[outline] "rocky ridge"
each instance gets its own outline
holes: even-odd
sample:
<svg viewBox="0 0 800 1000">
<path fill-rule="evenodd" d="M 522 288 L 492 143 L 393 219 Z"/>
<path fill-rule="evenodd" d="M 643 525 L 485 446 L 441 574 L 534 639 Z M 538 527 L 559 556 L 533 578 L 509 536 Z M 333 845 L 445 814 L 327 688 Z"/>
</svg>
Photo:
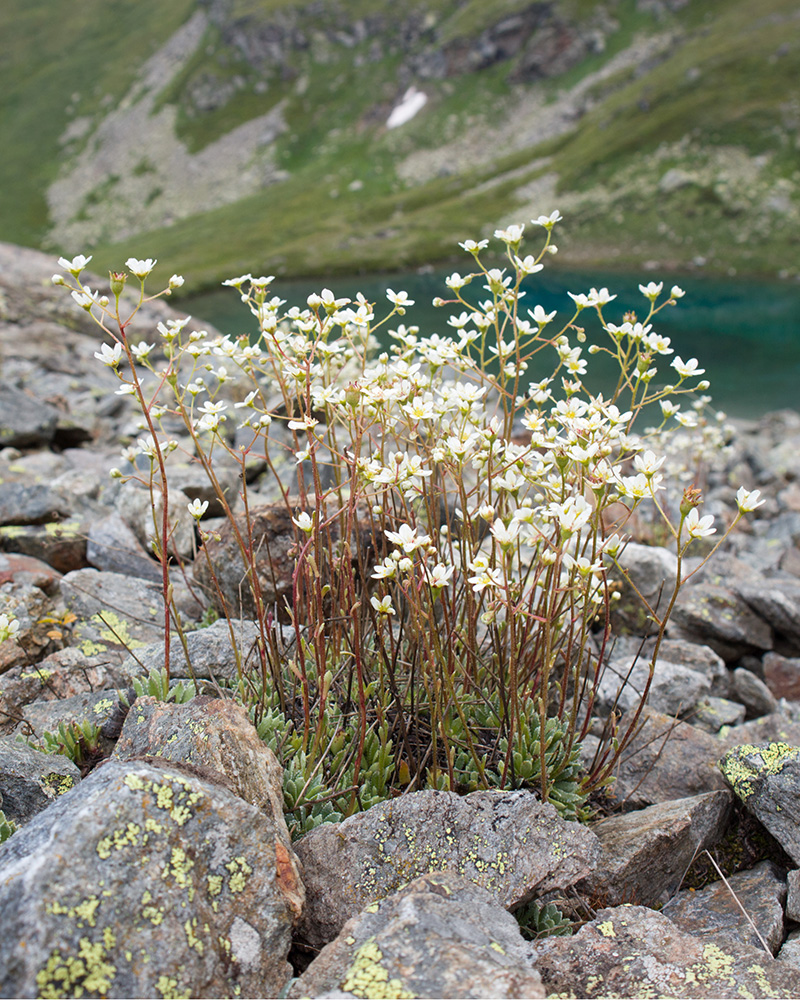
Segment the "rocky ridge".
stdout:
<svg viewBox="0 0 800 1000">
<path fill-rule="evenodd" d="M 281 768 L 241 707 L 214 692 L 213 679 L 236 674 L 226 622 L 188 633 L 198 682 L 211 678 L 207 691 L 183 703 L 134 696 L 131 682 L 163 657 L 164 639 L 142 505 L 135 485 L 108 481 L 107 468 L 119 463 L 119 445 L 136 433 L 135 419 L 109 371 L 95 361 L 96 331 L 48 281 L 53 262 L 32 252 L 0 244 L 0 609 L 21 621 L 18 641 L 0 644 L 0 807 L 18 829 L 0 847 L 0 996 L 278 996 L 549 996 L 797 996 L 800 979 L 800 892 L 796 805 L 800 781 L 800 416 L 784 412 L 741 427 L 709 473 L 706 506 L 720 517 L 732 516 L 730 479 L 764 491 L 769 501 L 715 562 L 687 585 L 662 655 L 641 731 L 620 762 L 605 816 L 588 827 L 566 822 L 531 792 L 413 792 L 291 841 L 284 817 Z M 98 758 L 77 769 L 65 756 L 40 753 L 15 738 L 72 722 L 93 722 L 100 730 Z M 572 918 L 578 933 L 528 940 L 508 911 L 531 903 L 552 904 Z M 627 551 L 629 572 L 644 593 L 656 592 L 672 568 L 668 549 L 632 545 Z M 206 601 L 175 574 L 174 586 L 186 620 L 200 620 Z M 620 637 L 610 653 L 609 670 L 629 666 L 644 638 Z M 756 927 L 750 925 L 713 869 L 698 875 L 705 850 L 727 868 L 729 884 Z M 173 488 L 188 501 L 202 486 L 189 465 Z M 234 623 L 244 656 L 256 637 L 253 622 Z M 177 544 L 191 563 L 194 538 L 189 530 Z M 170 316 L 167 306 L 152 304 L 152 323 Z M 187 674 L 174 645 L 175 679 Z M 622 599 L 618 627 L 631 611 Z"/>
</svg>

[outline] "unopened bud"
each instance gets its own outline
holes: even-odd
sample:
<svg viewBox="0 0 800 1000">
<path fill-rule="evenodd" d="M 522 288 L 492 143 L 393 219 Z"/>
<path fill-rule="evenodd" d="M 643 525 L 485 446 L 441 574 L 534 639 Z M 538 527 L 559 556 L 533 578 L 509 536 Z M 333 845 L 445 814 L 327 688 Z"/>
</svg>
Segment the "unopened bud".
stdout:
<svg viewBox="0 0 800 1000">
<path fill-rule="evenodd" d="M 345 388 L 345 401 L 351 408 L 355 409 L 359 404 L 361 397 L 361 391 L 359 385 L 352 383 Z"/>
<path fill-rule="evenodd" d="M 109 274 L 111 289 L 114 296 L 118 299 L 124 288 L 128 274 L 124 272 L 111 271 Z"/>
<path fill-rule="evenodd" d="M 680 512 L 682 517 L 688 516 L 689 511 L 699 506 L 701 499 L 701 490 L 692 485 L 688 487 L 684 490 L 683 497 L 680 507 Z"/>
</svg>

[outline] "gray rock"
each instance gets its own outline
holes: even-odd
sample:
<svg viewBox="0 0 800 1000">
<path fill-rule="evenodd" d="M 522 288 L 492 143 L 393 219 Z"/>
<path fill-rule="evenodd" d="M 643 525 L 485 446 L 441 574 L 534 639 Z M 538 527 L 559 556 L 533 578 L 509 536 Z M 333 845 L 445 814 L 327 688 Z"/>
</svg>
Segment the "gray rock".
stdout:
<svg viewBox="0 0 800 1000">
<path fill-rule="evenodd" d="M 613 608 L 612 619 L 617 627 L 631 631 L 638 635 L 653 634 L 659 627 L 653 622 L 637 591 L 642 595 L 657 613 L 665 610 L 675 585 L 678 567 L 676 555 L 663 547 L 642 545 L 631 541 L 626 547 L 619 558 L 620 566 L 628 573 L 631 583 L 624 581 L 620 593 L 620 598 Z"/>
<path fill-rule="evenodd" d="M 788 919 L 796 922 L 800 922 L 800 869 L 788 872 L 787 881 L 787 896 L 785 913 Z"/>
<path fill-rule="evenodd" d="M 770 626 L 750 608 L 738 594 L 728 588 L 711 584 L 686 586 L 679 595 L 674 608 L 668 632 L 671 638 L 682 638 L 709 646 L 728 662 L 734 661 L 747 653 L 772 649 L 774 640 Z"/>
<path fill-rule="evenodd" d="M 46 445 L 52 440 L 58 420 L 58 411 L 45 403 L 33 393 L 25 392 L 4 378 L 0 383 L 0 448 L 11 447 L 28 448 Z"/>
<path fill-rule="evenodd" d="M 645 707 L 640 718 L 641 728 L 623 753 L 614 770 L 615 782 L 609 791 L 629 810 L 640 809 L 659 802 L 667 802 L 721 789 L 726 787 L 717 767 L 722 748 L 716 738 L 685 723 Z M 632 723 L 633 715 L 629 713 L 620 720 L 619 733 L 624 734 Z"/>
<path fill-rule="evenodd" d="M 61 521 L 69 518 L 72 511 L 72 506 L 62 493 L 42 484 L 29 484 L 13 483 L 0 483 L 0 525 L 34 525 Z"/>
<path fill-rule="evenodd" d="M 600 839 L 602 854 L 597 868 L 576 887 L 579 892 L 605 900 L 612 906 L 629 903 L 654 907 L 667 901 L 678 888 L 696 853 L 717 843 L 723 836 L 731 816 L 733 796 L 727 791 L 717 791 L 685 799 L 656 804 L 640 811 L 611 816 L 593 825 L 592 830 Z"/>
<path fill-rule="evenodd" d="M 551 937 L 532 945 L 532 963 L 540 974 L 548 993 L 601 1000 L 610 996 L 716 1000 L 721 997 L 748 996 L 793 999 L 797 997 L 797 972 L 782 963 L 773 962 L 764 952 L 740 943 L 734 945 L 725 938 L 718 943 L 693 936 L 680 929 L 665 916 L 647 908 L 627 906 L 602 910 L 573 937 Z"/>
<path fill-rule="evenodd" d="M 659 657 L 669 662 L 679 664 L 696 672 L 703 674 L 711 685 L 712 693 L 717 696 L 727 697 L 729 687 L 729 673 L 724 660 L 712 649 L 706 645 L 701 645 L 682 639 L 667 639 L 662 640 L 659 650 Z M 651 638 L 644 649 L 648 656 L 654 642 Z"/>
<path fill-rule="evenodd" d="M 50 522 L 39 525 L 10 525 L 0 528 L 0 548 L 9 551 L 15 551 L 39 559 L 61 573 L 68 573 L 87 566 L 86 557 L 88 524 L 78 518 L 60 522 Z"/>
<path fill-rule="evenodd" d="M 487 890 L 447 870 L 415 879 L 402 890 L 348 921 L 337 938 L 325 948 L 288 992 L 291 998 L 334 995 L 345 997 L 372 996 L 542 998 L 546 995 L 539 976 L 528 960 L 528 948 L 515 921 Z"/>
<path fill-rule="evenodd" d="M 777 635 L 788 643 L 788 651 L 793 655 L 800 654 L 800 583 L 790 578 L 778 580 L 763 579 L 758 585 L 739 584 L 736 588 L 738 594 L 754 611 L 757 615 L 769 624 Z"/>
<path fill-rule="evenodd" d="M 745 705 L 724 698 L 712 697 L 707 697 L 696 704 L 689 720 L 695 727 L 709 733 L 716 734 L 725 726 L 736 726 L 745 720 Z"/>
<path fill-rule="evenodd" d="M 36 701 L 27 705 L 21 712 L 21 719 L 15 734 L 39 743 L 45 731 L 56 735 L 61 724 L 67 727 L 88 723 L 99 730 L 95 750 L 98 755 L 107 755 L 111 750 L 126 710 L 120 702 L 118 690 L 83 692 L 68 698 Z"/>
<path fill-rule="evenodd" d="M 80 772 L 73 762 L 63 755 L 43 753 L 13 739 L 0 739 L 0 808 L 8 819 L 21 826 L 26 823 L 58 797 L 70 789 L 80 781 Z"/>
<path fill-rule="evenodd" d="M 792 747 L 785 743 L 770 743 L 759 746 L 746 744 L 729 750 L 720 763 L 720 769 L 734 791 L 750 812 L 754 814 L 795 862 L 800 865 L 800 748 Z"/>
<path fill-rule="evenodd" d="M 61 580 L 61 592 L 65 605 L 78 619 L 73 628 L 73 642 L 88 656 L 103 656 L 120 663 L 127 655 L 163 637 L 164 614 L 161 587 L 157 584 L 120 574 L 89 569 L 83 569 L 68 574 Z M 177 607 L 190 620 L 199 616 L 201 610 L 175 580 L 174 591 Z"/>
<path fill-rule="evenodd" d="M 61 574 L 42 561 L 33 557 L 18 553 L 0 553 L 0 585 L 7 583 L 26 583 L 36 587 L 48 594 L 53 594 L 58 588 L 58 584 Z"/>
<path fill-rule="evenodd" d="M 220 619 L 208 627 L 187 633 L 186 638 L 191 670 L 187 664 L 182 645 L 173 639 L 170 651 L 170 676 L 176 678 L 233 679 L 237 677 L 237 650 L 243 670 L 248 671 L 257 668 L 260 663 L 257 645 L 260 633 L 257 623 L 253 621 Z M 121 669 L 132 678 L 154 668 L 159 669 L 164 665 L 164 642 L 156 642 L 136 650 L 136 656 L 125 660 Z M 278 626 L 274 636 L 280 649 L 289 649 L 294 642 L 295 634 L 293 629 Z M 233 632 L 236 650 L 231 638 L 231 629 Z"/>
<path fill-rule="evenodd" d="M 787 658 L 771 652 L 764 655 L 763 662 L 764 680 L 772 694 L 777 698 L 784 698 L 795 701 L 800 701 L 800 658 Z"/>
<path fill-rule="evenodd" d="M 443 868 L 456 872 L 487 888 L 500 905 L 509 908 L 545 892 L 570 885 L 590 872 L 600 851 L 596 836 L 582 826 L 561 820 L 552 805 L 542 803 L 530 792 L 476 792 L 461 798 L 452 792 L 427 791 L 412 793 L 375 806 L 340 823 L 320 826 L 298 841 L 295 848 L 304 866 L 307 902 L 300 933 L 311 946 L 321 946 L 336 937 L 345 922 L 370 904 L 390 895 L 411 879 Z"/>
<path fill-rule="evenodd" d="M 160 583 L 162 572 L 160 564 L 145 551 L 133 532 L 119 514 L 114 513 L 92 524 L 89 530 L 87 545 L 87 561 L 93 567 L 99 570 L 113 572 L 141 578 L 153 582 Z"/>
<path fill-rule="evenodd" d="M 790 933 L 776 957 L 780 963 L 788 963 L 797 969 L 797 973 L 800 973 L 800 928 Z"/>
<path fill-rule="evenodd" d="M 777 709 L 777 702 L 767 686 L 761 679 L 749 670 L 742 668 L 737 668 L 732 675 L 734 696 L 740 703 L 744 705 L 750 718 L 755 718 L 770 714 Z"/>
<path fill-rule="evenodd" d="M 682 665 L 659 658 L 656 663 L 652 682 L 649 689 L 647 702 L 654 710 L 677 716 L 691 711 L 699 700 L 710 693 L 711 684 L 704 674 Z M 607 714 L 616 705 L 617 709 L 624 712 L 637 707 L 645 690 L 650 671 L 647 659 L 639 659 L 631 669 L 631 660 L 625 659 L 611 659 L 604 671 L 598 689 L 597 709 L 602 714 Z"/>
<path fill-rule="evenodd" d="M 722 729 L 718 735 L 725 751 L 741 744 L 759 744 L 771 742 L 783 742 L 795 746 L 800 746 L 800 706 L 782 702 L 777 712 L 736 726 Z"/>
<path fill-rule="evenodd" d="M 15 931 L 0 938 L 0 980 L 8 996 L 100 994 L 106 996 L 213 995 L 277 996 L 289 978 L 288 952 L 297 886 L 285 886 L 286 873 L 276 864 L 275 829 L 263 812 L 223 788 L 173 767 L 158 767 L 151 763 L 113 761 L 96 770 L 0 847 L 0 922 Z"/>
<path fill-rule="evenodd" d="M 129 526 L 146 552 L 153 552 L 152 544 L 155 536 L 155 530 L 149 490 L 131 482 L 127 482 L 120 491 L 116 503 L 116 511 Z M 187 502 L 180 490 L 170 491 L 168 515 L 171 531 L 168 548 L 171 554 L 178 554 L 181 558 L 190 559 L 195 558 L 196 546 L 194 521 L 187 509 Z M 156 501 L 155 512 L 160 530 L 163 506 L 159 495 Z"/>
<path fill-rule="evenodd" d="M 755 948 L 763 947 L 747 918 L 742 912 L 743 908 L 774 956 L 780 948 L 784 935 L 784 919 L 783 904 L 786 897 L 786 883 L 782 872 L 771 861 L 763 861 L 747 871 L 742 871 L 728 877 L 727 882 L 720 880 L 700 890 L 687 890 L 680 892 L 662 908 L 662 913 L 676 924 L 692 935 L 717 941 L 724 936 L 736 942 L 744 942 Z"/>
</svg>

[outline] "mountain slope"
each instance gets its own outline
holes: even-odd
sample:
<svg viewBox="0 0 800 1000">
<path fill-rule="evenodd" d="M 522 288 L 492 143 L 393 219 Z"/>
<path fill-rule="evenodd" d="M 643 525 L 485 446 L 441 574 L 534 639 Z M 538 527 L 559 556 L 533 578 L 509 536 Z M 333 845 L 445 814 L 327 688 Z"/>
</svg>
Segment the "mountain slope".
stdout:
<svg viewBox="0 0 800 1000">
<path fill-rule="evenodd" d="M 71 253 L 92 251 L 100 265 L 115 265 L 128 254 L 157 256 L 197 287 L 242 270 L 314 274 L 418 265 L 449 257 L 458 239 L 488 234 L 501 222 L 522 221 L 559 207 L 568 220 L 558 244 L 572 263 L 662 267 L 797 274 L 800 173 L 797 168 L 800 109 L 800 12 L 791 0 L 549 0 L 405 0 L 209 0 L 205 2 L 130 0 L 112 5 L 85 0 L 65 23 L 53 18 L 48 0 L 10 0 L 0 13 L 0 141 L 11 153 L 0 167 L 2 237 Z M 393 109 L 423 103 L 399 128 L 386 127 Z"/>
</svg>

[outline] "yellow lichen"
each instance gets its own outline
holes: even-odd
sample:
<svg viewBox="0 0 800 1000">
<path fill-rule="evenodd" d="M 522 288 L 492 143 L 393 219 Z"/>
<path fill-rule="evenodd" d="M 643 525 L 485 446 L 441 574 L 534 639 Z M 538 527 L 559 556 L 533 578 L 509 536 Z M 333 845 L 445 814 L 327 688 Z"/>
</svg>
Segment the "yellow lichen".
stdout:
<svg viewBox="0 0 800 1000">
<path fill-rule="evenodd" d="M 598 924 L 597 928 L 601 935 L 605 937 L 615 937 L 616 934 L 611 920 Z"/>
<path fill-rule="evenodd" d="M 779 774 L 788 763 L 798 761 L 800 757 L 800 748 L 793 747 L 784 742 L 772 742 L 766 745 L 743 744 L 730 750 L 720 766 L 727 779 L 741 800 L 745 803 L 754 792 L 755 783 L 762 774 L 773 775 Z"/>
<path fill-rule="evenodd" d="M 374 938 L 370 938 L 356 951 L 351 964 L 340 984 L 341 989 L 365 1000 L 388 1000 L 393 997 L 399 1000 L 414 1000 L 414 994 L 404 989 L 400 980 L 390 978 L 387 970 L 380 964 L 383 956 Z"/>
<path fill-rule="evenodd" d="M 191 996 L 191 989 L 184 992 L 178 992 L 178 986 L 177 979 L 165 975 L 161 975 L 156 982 L 155 987 L 163 1000 L 188 1000 Z"/>
<path fill-rule="evenodd" d="M 231 893 L 235 893 L 242 892 L 246 885 L 247 877 L 251 874 L 253 870 L 247 863 L 244 857 L 240 856 L 233 859 L 225 865 L 226 868 L 230 874 L 229 887 Z"/>
<path fill-rule="evenodd" d="M 86 938 L 80 938 L 77 957 L 70 955 L 63 957 L 59 948 L 52 952 L 44 968 L 39 971 L 36 976 L 39 997 L 49 1000 L 64 997 L 82 997 L 84 992 L 106 994 L 110 990 L 112 981 L 116 974 L 116 967 L 108 961 L 107 948 L 113 947 L 116 942 L 112 931 L 108 937 L 104 931 L 104 943 L 93 942 Z"/>
</svg>

